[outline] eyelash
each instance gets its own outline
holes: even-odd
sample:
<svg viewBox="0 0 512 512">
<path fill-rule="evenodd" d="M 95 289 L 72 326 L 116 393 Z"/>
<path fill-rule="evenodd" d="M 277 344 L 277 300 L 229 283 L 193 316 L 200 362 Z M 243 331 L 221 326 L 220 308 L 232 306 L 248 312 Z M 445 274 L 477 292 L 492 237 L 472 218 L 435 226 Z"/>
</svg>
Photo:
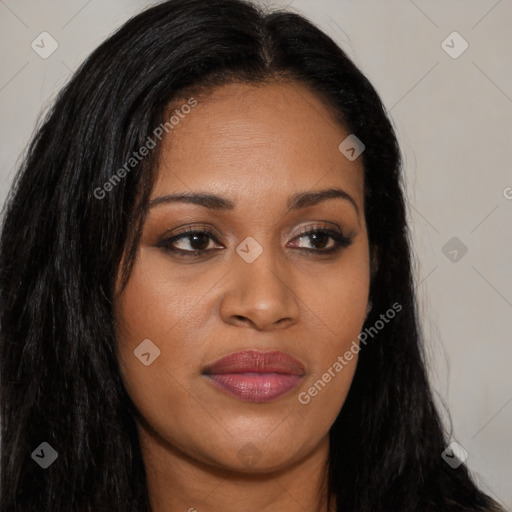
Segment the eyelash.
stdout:
<svg viewBox="0 0 512 512">
<path fill-rule="evenodd" d="M 335 244 L 330 249 L 298 248 L 300 250 L 318 254 L 330 254 L 337 253 L 342 248 L 346 248 L 352 244 L 352 237 L 343 234 L 323 227 L 313 227 L 311 228 L 303 228 L 293 240 L 316 234 L 322 234 L 327 235 L 334 240 Z M 170 238 L 162 240 L 158 245 L 168 251 L 180 256 L 189 257 L 193 257 L 203 255 L 209 252 L 218 249 L 187 250 L 172 248 L 171 245 L 177 241 L 197 234 L 206 235 L 217 244 L 221 245 L 215 234 L 210 230 L 203 228 L 194 228 L 181 232 Z"/>
</svg>

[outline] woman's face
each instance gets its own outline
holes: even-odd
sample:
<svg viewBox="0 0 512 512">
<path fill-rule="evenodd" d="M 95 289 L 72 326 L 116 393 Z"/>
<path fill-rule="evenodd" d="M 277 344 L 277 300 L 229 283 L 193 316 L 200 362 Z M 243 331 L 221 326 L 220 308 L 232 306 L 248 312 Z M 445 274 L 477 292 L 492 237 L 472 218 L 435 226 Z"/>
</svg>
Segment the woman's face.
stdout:
<svg viewBox="0 0 512 512">
<path fill-rule="evenodd" d="M 355 347 L 365 318 L 370 280 L 369 249 L 364 215 L 362 159 L 349 160 L 337 147 L 350 134 L 333 120 L 323 103 L 307 87 L 297 84 L 259 86 L 231 84 L 219 88 L 196 104 L 164 139 L 159 171 L 137 258 L 127 285 L 116 301 L 119 357 L 124 383 L 143 420 L 138 425 L 144 450 L 156 445 L 202 462 L 237 471 L 266 471 L 283 468 L 307 456 L 325 439 L 345 400 L 356 366 L 357 354 L 350 360 L 343 355 Z M 171 200 L 175 194 L 201 194 L 216 197 L 201 201 Z M 342 191 L 329 197 L 314 194 L 333 188 Z M 216 365 L 220 358 L 242 352 Z M 304 234 L 315 227 L 317 233 Z"/>
</svg>

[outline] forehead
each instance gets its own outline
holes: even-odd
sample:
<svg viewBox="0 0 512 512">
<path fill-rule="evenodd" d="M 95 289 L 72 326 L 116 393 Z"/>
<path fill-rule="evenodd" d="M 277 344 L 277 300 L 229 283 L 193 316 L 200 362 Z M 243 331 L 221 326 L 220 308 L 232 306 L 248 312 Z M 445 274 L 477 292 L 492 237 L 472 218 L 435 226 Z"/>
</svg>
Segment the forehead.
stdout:
<svg viewBox="0 0 512 512">
<path fill-rule="evenodd" d="M 164 137 L 157 179 L 153 196 L 172 191 L 207 187 L 211 192 L 230 193 L 233 198 L 239 197 L 242 190 L 255 193 L 283 189 L 312 189 L 317 183 L 321 186 L 343 186 L 356 196 L 363 196 L 363 169 L 361 159 L 349 161 L 337 147 L 351 133 L 336 121 L 329 109 L 313 91 L 303 84 L 291 82 L 287 83 L 258 85 L 248 84 L 228 84 L 217 88 L 210 94 L 197 98 L 197 105 L 186 114 L 181 114 L 179 123 Z M 181 109 L 178 101 L 173 107 L 173 112 Z"/>
</svg>

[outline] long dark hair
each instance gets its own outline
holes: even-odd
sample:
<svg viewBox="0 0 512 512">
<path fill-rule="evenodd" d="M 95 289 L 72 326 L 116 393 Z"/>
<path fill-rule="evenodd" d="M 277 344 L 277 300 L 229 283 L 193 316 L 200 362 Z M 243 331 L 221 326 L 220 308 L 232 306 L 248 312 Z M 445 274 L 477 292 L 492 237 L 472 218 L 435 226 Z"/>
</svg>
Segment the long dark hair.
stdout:
<svg viewBox="0 0 512 512">
<path fill-rule="evenodd" d="M 365 186 L 365 211 L 370 246 L 377 262 L 370 289 L 373 306 L 365 325 L 374 325 L 391 304 L 399 303 L 403 310 L 363 348 L 349 395 L 331 430 L 327 486 L 342 511 L 492 511 L 492 501 L 475 487 L 464 464 L 453 470 L 440 456 L 448 443 L 427 381 L 418 325 L 400 170 L 400 155 L 395 134 L 375 89 L 338 46 L 315 26 L 294 12 L 267 12 L 243 0 L 171 0 L 149 9 L 129 21 L 90 56 L 60 94 L 32 142 L 8 199 L 1 238 L 0 272 L 1 512 L 149 511 L 145 472 L 133 416 L 136 412 L 122 384 L 116 356 L 113 312 L 115 281 L 125 250 L 128 255 L 122 269 L 127 282 L 154 180 L 158 150 L 139 162 L 105 194 L 94 193 L 112 178 L 163 121 L 166 110 L 175 99 L 197 96 L 227 82 L 259 83 L 294 80 L 309 85 L 344 126 L 367 146 L 363 154 Z M 58 461 L 43 471 L 30 455 L 44 441 L 58 452 Z"/>
</svg>

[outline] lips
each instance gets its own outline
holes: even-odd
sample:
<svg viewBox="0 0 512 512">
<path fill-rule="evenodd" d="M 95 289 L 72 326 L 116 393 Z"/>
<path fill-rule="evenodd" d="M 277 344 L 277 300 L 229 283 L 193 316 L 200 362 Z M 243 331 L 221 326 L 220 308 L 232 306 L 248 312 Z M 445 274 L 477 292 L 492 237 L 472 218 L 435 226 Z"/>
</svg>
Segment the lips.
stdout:
<svg viewBox="0 0 512 512">
<path fill-rule="evenodd" d="M 261 352 L 254 350 L 248 350 L 231 354 L 204 368 L 203 373 L 216 388 L 230 395 L 242 400 L 252 402 L 266 402 L 276 399 L 285 394 L 298 385 L 305 373 L 304 366 L 290 355 L 279 351 Z"/>
</svg>

